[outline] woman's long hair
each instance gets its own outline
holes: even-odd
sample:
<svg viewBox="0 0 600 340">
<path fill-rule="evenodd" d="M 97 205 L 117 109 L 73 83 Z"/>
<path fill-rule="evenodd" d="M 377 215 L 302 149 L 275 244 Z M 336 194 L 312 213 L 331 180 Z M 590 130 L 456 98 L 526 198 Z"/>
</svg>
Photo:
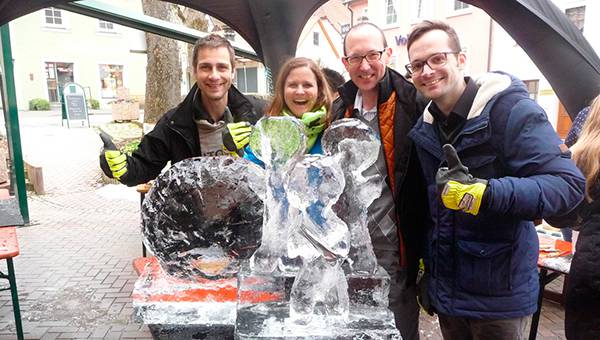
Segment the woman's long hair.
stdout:
<svg viewBox="0 0 600 340">
<path fill-rule="evenodd" d="M 316 110 L 325 105 L 327 112 L 327 123 L 330 123 L 330 118 L 332 101 L 332 95 L 324 75 L 316 63 L 312 59 L 301 57 L 295 57 L 287 60 L 282 66 L 277 77 L 275 89 L 274 99 L 265 113 L 269 116 L 280 116 L 284 108 L 285 109 L 290 110 L 285 103 L 284 98 L 285 82 L 291 71 L 294 69 L 302 67 L 307 67 L 312 71 L 316 78 L 318 88 L 317 91 L 318 95 L 314 107 L 310 110 Z"/>
<path fill-rule="evenodd" d="M 600 186 L 599 182 L 600 166 L 600 94 L 593 101 L 583 127 L 582 132 L 577 142 L 573 145 L 571 149 L 573 156 L 575 162 L 586 178 L 586 195 L 589 200 L 598 199 L 598 197 L 592 197 L 598 194 L 598 190 Z"/>
</svg>

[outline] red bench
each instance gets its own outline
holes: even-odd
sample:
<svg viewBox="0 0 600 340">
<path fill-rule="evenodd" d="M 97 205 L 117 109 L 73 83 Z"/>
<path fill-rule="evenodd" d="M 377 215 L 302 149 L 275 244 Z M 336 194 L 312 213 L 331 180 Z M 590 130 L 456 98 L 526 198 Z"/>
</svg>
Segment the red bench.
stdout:
<svg viewBox="0 0 600 340">
<path fill-rule="evenodd" d="M 11 291 L 14 316 L 15 320 L 17 336 L 18 340 L 23 340 L 24 338 L 19 303 L 13 262 L 12 258 L 19 255 L 19 247 L 15 227 L 0 227 L 0 260 L 5 259 L 7 263 L 7 274 L 0 272 L 0 279 L 8 279 L 10 287 L 1 289 L 0 291 L 9 290 Z"/>
</svg>

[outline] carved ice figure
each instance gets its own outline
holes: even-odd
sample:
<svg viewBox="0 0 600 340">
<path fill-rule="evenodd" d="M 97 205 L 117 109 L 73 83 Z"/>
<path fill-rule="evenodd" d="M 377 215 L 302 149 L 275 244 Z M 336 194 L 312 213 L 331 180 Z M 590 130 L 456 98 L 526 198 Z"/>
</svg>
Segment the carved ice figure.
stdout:
<svg viewBox="0 0 600 340">
<path fill-rule="evenodd" d="M 143 232 L 144 242 L 156 257 L 164 270 L 169 274 L 180 278 L 191 279 L 201 277 L 214 279 L 236 275 L 241 260 L 249 258 L 260 243 L 263 214 L 264 172 L 262 168 L 244 158 L 222 157 L 202 157 L 186 159 L 175 164 L 157 178 L 142 205 Z"/>
<path fill-rule="evenodd" d="M 334 122 L 324 133 L 322 140 L 323 148 L 327 155 L 332 155 L 343 170 L 346 184 L 343 192 L 333 209 L 347 224 L 351 234 L 349 261 L 352 272 L 370 274 L 375 273 L 378 267 L 376 257 L 374 253 L 368 228 L 367 211 L 372 202 L 381 194 L 383 180 L 380 175 L 364 176 L 363 172 L 375 163 L 379 154 L 380 142 L 372 129 L 357 119 L 342 119 Z"/>
<path fill-rule="evenodd" d="M 290 228 L 291 235 L 288 250 L 290 256 L 301 256 L 303 260 L 302 267 L 296 277 L 291 291 L 290 302 L 290 316 L 295 322 L 305 324 L 311 321 L 313 314 L 323 314 L 347 317 L 349 309 L 348 287 L 341 265 L 348 255 L 350 234 L 346 224 L 333 212 L 332 207 L 344 189 L 344 175 L 333 158 L 320 155 L 308 155 L 295 165 L 289 174 L 286 186 L 290 204 L 300 212 L 295 215 Z M 316 308 L 317 303 L 322 303 L 322 310 Z"/>
<path fill-rule="evenodd" d="M 292 117 L 263 117 L 257 123 L 250 137 L 250 147 L 257 157 L 265 163 L 266 179 L 266 193 L 263 224 L 262 242 L 260 247 L 251 258 L 250 263 L 252 271 L 259 273 L 271 273 L 278 268 L 283 272 L 290 270 L 287 266 L 289 262 L 286 246 L 288 234 L 289 205 L 284 186 L 284 175 L 295 162 L 304 154 L 306 146 L 306 138 L 303 123 Z"/>
</svg>

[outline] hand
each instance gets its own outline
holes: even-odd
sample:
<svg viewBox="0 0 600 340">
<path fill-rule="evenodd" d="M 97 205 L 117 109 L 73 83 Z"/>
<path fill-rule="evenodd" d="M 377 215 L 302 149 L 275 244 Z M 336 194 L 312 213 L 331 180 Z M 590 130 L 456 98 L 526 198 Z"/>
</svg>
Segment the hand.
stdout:
<svg viewBox="0 0 600 340">
<path fill-rule="evenodd" d="M 100 132 L 100 138 L 102 139 L 104 146 L 102 154 L 100 156 L 100 164 L 102 169 L 107 176 L 114 178 L 118 180 L 127 172 L 127 156 L 117 149 L 115 145 L 112 141 L 109 135 L 104 132 Z"/>
<path fill-rule="evenodd" d="M 227 150 L 234 152 L 242 151 L 242 156 L 244 147 L 249 143 L 249 137 L 251 133 L 253 128 L 251 124 L 247 122 L 243 121 L 236 123 L 231 123 L 227 124 L 227 129 L 223 132 L 222 136 L 223 140 L 223 144 Z"/>
<path fill-rule="evenodd" d="M 436 182 L 438 190 L 441 194 L 441 196 L 444 206 L 449 209 L 462 211 L 473 215 L 477 215 L 481 206 L 484 193 L 487 187 L 487 181 L 482 179 L 474 178 L 469 172 L 467 167 L 462 164 L 453 146 L 449 144 L 442 146 L 449 166 L 438 169 L 436 176 Z"/>
<path fill-rule="evenodd" d="M 308 133 L 310 134 L 311 130 L 315 129 L 319 131 L 322 131 L 325 123 L 324 120 L 326 112 L 321 110 L 311 112 L 307 112 L 303 114 L 300 120 L 302 121 L 306 128 Z"/>
</svg>

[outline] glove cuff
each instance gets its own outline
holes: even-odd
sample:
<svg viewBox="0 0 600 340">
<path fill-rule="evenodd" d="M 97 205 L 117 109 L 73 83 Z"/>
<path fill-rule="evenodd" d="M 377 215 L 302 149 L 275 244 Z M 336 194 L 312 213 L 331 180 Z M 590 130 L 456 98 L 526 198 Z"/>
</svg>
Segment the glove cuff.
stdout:
<svg viewBox="0 0 600 340">
<path fill-rule="evenodd" d="M 484 193 L 486 189 L 487 185 L 481 182 L 479 182 L 467 185 L 454 181 L 449 181 L 444 188 L 441 196 L 444 204 L 447 208 L 455 210 L 460 210 L 473 215 L 477 215 L 480 209 Z"/>
</svg>

